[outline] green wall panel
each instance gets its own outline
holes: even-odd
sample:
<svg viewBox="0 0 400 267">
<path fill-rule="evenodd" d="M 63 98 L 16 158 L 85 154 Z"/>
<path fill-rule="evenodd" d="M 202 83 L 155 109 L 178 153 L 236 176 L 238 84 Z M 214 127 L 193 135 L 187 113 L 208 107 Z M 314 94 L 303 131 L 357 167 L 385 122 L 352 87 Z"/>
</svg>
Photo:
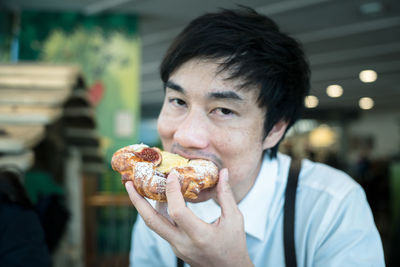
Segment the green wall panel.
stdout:
<svg viewBox="0 0 400 267">
<path fill-rule="evenodd" d="M 102 147 L 108 161 L 110 160 L 113 152 L 120 147 L 136 142 L 138 134 L 137 127 L 140 116 L 139 82 L 140 50 L 140 44 L 137 32 L 137 17 L 132 15 L 116 14 L 107 14 L 96 16 L 85 16 L 79 13 L 55 13 L 31 12 L 22 12 L 21 19 L 20 48 L 20 59 L 24 60 L 63 63 L 78 63 L 82 68 L 84 76 L 96 108 L 96 118 L 99 132 L 102 137 Z"/>
</svg>

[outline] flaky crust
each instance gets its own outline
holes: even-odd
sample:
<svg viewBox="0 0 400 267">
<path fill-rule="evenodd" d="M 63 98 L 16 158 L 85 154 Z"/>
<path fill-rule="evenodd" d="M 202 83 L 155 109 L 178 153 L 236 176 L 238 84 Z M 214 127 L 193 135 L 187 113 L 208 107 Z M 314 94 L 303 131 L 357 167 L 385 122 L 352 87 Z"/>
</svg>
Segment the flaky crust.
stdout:
<svg viewBox="0 0 400 267">
<path fill-rule="evenodd" d="M 165 192 L 166 188 L 166 180 L 169 173 L 164 173 L 157 170 L 157 168 L 162 162 L 161 152 L 158 148 L 145 146 L 147 145 L 133 145 L 122 148 L 115 152 L 112 158 L 111 163 L 113 169 L 121 174 L 121 178 L 123 183 L 130 180 L 132 181 L 138 193 L 145 197 L 162 202 L 167 201 Z M 184 166 L 174 167 L 169 172 L 177 175 L 180 183 L 183 196 L 188 199 L 196 199 L 201 190 L 215 186 L 218 180 L 218 168 L 212 161 L 200 159 L 189 160 Z M 144 151 L 147 156 L 142 156 Z"/>
</svg>

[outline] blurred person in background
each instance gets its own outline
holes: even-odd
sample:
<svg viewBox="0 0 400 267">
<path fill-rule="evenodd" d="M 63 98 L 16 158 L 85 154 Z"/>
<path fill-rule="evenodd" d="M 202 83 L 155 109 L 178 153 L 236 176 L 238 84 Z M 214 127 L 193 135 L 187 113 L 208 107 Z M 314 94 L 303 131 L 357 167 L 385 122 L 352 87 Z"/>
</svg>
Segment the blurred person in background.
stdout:
<svg viewBox="0 0 400 267">
<path fill-rule="evenodd" d="M 310 86 L 309 67 L 299 43 L 282 32 L 272 20 L 248 8 L 242 8 L 235 10 L 226 10 L 201 16 L 190 23 L 173 42 L 161 64 L 161 76 L 165 89 L 165 99 L 158 121 L 158 129 L 164 149 L 190 159 L 197 158 L 212 160 L 220 169 L 218 185 L 211 190 L 202 191 L 195 203 L 186 202 L 181 193 L 178 178 L 169 174 L 166 184 L 168 206 L 149 201 L 139 195 L 130 181 L 125 184 L 130 197 L 140 216 L 135 224 L 132 236 L 131 266 L 179 266 L 183 260 L 192 266 L 301 266 L 385 266 L 381 241 L 363 190 L 357 183 L 346 174 L 331 167 L 307 160 L 301 161 L 301 170 L 298 176 L 293 158 L 277 152 L 279 144 L 288 130 L 298 118 Z M 286 203 L 293 203 L 292 207 L 286 210 Z M 289 216 L 290 212 L 295 209 L 295 216 Z"/>
<path fill-rule="evenodd" d="M 0 266 L 4 266 L 11 267 L 16 266 L 45 267 L 51 265 L 49 252 L 46 244 L 44 232 L 40 220 L 31 203 L 21 182 L 22 175 L 15 167 L 0 167 Z"/>
</svg>

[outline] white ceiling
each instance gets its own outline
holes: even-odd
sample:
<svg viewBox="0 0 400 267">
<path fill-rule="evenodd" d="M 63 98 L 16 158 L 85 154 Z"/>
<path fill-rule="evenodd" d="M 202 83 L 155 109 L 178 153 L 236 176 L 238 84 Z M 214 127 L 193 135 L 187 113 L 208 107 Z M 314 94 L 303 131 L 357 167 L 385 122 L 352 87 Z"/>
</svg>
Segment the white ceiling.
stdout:
<svg viewBox="0 0 400 267">
<path fill-rule="evenodd" d="M 302 42 L 310 61 L 312 72 L 312 94 L 318 97 L 320 102 L 314 112 L 321 113 L 327 110 L 337 113 L 358 111 L 358 99 L 365 96 L 372 97 L 375 102 L 374 110 L 398 109 L 400 99 L 400 0 L 394 0 L 246 0 L 238 0 L 234 1 L 224 0 L 103 0 L 99 1 L 91 0 L 2 0 L 4 7 L 25 10 L 29 9 L 55 11 L 60 10 L 79 11 L 90 15 L 105 12 L 120 12 L 136 14 L 140 19 L 140 32 L 142 43 L 142 76 L 141 86 L 142 112 L 145 117 L 156 116 L 162 102 L 162 86 L 158 74 L 158 66 L 165 51 L 172 39 L 187 22 L 198 15 L 216 10 L 220 7 L 229 8 L 241 4 L 249 6 L 264 14 L 269 15 L 280 25 L 282 30 L 294 36 Z M 375 69 L 379 75 L 377 81 L 369 84 L 362 83 L 357 76 L 362 69 Z M 343 96 L 335 99 L 327 97 L 325 90 L 329 84 L 340 84 L 344 90 Z"/>
</svg>

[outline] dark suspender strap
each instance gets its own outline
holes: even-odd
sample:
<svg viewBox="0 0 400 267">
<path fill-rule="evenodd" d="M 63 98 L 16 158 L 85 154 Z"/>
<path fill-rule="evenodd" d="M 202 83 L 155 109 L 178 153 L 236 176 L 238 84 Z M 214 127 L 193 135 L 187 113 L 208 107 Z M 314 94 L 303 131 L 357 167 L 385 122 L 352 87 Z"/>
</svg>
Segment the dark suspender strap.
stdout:
<svg viewBox="0 0 400 267">
<path fill-rule="evenodd" d="M 287 184 L 285 193 L 284 214 L 284 239 L 285 259 L 286 267 L 296 267 L 297 265 L 296 259 L 295 244 L 295 208 L 296 192 L 299 174 L 301 166 L 301 161 L 297 159 L 292 159 L 289 171 Z"/>
<path fill-rule="evenodd" d="M 184 261 L 178 257 L 176 257 L 177 259 L 177 267 L 183 267 L 184 265 Z"/>
</svg>

